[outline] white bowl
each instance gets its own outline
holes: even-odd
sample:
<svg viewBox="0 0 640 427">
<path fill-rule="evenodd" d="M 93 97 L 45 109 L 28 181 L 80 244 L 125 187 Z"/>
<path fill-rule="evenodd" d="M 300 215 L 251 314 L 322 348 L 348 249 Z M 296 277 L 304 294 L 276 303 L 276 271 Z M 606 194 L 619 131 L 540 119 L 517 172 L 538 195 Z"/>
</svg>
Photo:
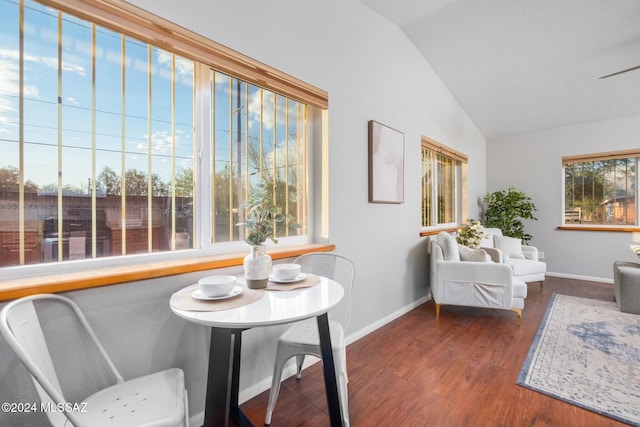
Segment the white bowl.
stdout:
<svg viewBox="0 0 640 427">
<path fill-rule="evenodd" d="M 281 264 L 277 264 L 273 266 L 272 271 L 273 276 L 277 279 L 284 280 L 292 280 L 296 278 L 300 274 L 301 268 L 300 264 L 286 263 Z"/>
<path fill-rule="evenodd" d="M 233 289 L 237 280 L 235 276 L 227 275 L 218 275 L 216 276 L 210 276 L 202 278 L 198 282 L 199 289 L 202 294 L 208 297 L 217 297 L 229 294 Z"/>
</svg>

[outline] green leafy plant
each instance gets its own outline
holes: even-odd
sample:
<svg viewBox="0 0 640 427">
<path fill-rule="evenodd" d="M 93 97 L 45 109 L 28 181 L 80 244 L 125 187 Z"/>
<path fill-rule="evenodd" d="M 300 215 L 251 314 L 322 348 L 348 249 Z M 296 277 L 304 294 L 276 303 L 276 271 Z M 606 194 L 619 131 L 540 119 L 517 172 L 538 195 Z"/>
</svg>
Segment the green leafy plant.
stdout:
<svg viewBox="0 0 640 427">
<path fill-rule="evenodd" d="M 533 213 L 537 210 L 531 198 L 527 196 L 522 192 L 518 191 L 512 186 L 507 190 L 497 191 L 486 195 L 484 199 L 485 204 L 484 223 L 485 227 L 494 228 L 498 228 L 502 230 L 503 235 L 516 238 L 520 238 L 525 245 L 533 236 L 525 232 L 523 219 L 537 220 Z"/>
<path fill-rule="evenodd" d="M 236 225 L 245 227 L 245 241 L 251 245 L 262 245 L 268 238 L 277 244 L 276 234 L 288 227 L 298 228 L 300 225 L 296 223 L 293 216 L 280 213 L 275 203 L 269 190 L 269 186 L 265 181 L 261 180 L 254 186 L 250 190 L 249 198 L 242 205 L 245 211 L 246 217 L 244 222 Z"/>
<path fill-rule="evenodd" d="M 484 234 L 484 228 L 479 220 L 471 219 L 467 219 L 467 221 L 459 231 L 456 239 L 458 243 L 466 246 L 472 248 L 478 248 L 481 242 L 482 238 Z"/>
</svg>

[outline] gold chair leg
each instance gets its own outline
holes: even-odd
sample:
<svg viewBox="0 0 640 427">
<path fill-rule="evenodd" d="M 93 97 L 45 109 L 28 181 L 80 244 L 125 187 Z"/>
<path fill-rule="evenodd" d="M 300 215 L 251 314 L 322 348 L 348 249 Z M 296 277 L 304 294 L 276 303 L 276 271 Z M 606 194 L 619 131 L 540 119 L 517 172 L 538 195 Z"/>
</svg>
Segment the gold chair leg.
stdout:
<svg viewBox="0 0 640 427">
<path fill-rule="evenodd" d="M 436 319 L 439 319 L 440 307 L 441 305 L 436 303 Z"/>
<path fill-rule="evenodd" d="M 521 309 L 513 308 L 512 311 L 516 312 L 516 313 L 518 316 L 518 325 L 521 325 L 522 319 L 522 311 Z"/>
</svg>

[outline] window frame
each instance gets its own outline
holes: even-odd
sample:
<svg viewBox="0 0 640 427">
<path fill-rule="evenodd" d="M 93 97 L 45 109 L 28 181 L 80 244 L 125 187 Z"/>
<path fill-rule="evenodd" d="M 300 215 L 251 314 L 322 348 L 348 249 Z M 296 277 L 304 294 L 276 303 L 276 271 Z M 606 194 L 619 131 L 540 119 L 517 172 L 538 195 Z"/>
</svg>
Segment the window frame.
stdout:
<svg viewBox="0 0 640 427">
<path fill-rule="evenodd" d="M 304 253 L 307 247 L 315 247 L 312 243 L 315 228 L 313 214 L 324 213 L 325 209 L 311 204 L 314 199 L 313 189 L 316 185 L 324 193 L 324 183 L 313 183 L 313 177 L 318 174 L 312 172 L 314 137 L 320 137 L 318 143 L 324 147 L 327 143 L 325 125 L 327 119 L 328 97 L 327 92 L 224 46 L 128 3 L 115 0 L 36 0 L 41 4 L 168 51 L 180 56 L 196 61 L 196 67 L 206 66 L 278 94 L 305 103 L 309 107 L 306 133 L 308 137 L 306 150 L 308 167 L 307 172 L 307 204 L 304 208 L 307 213 L 307 235 L 302 237 L 291 237 L 280 239 L 280 245 L 295 247 L 294 254 Z M 180 251 L 98 258 L 76 261 L 3 267 L 3 279 L 0 283 L 0 293 L 7 283 L 15 285 L 17 281 L 50 274 L 66 274 L 81 273 L 87 269 L 87 262 L 91 263 L 91 268 L 108 269 L 130 268 L 141 265 L 222 255 L 234 257 L 234 252 L 246 252 L 246 244 L 242 242 L 229 242 L 212 245 L 195 244 L 196 248 Z M 201 121 L 202 116 L 196 115 L 194 119 L 194 127 L 205 127 L 197 131 L 203 134 L 199 139 L 204 142 L 195 155 L 196 179 L 201 180 L 210 169 L 210 165 L 205 166 L 210 158 L 203 155 L 209 139 L 209 131 L 205 132 L 206 124 Z M 199 202 L 196 216 L 200 218 L 196 238 L 209 235 L 211 231 L 206 225 L 209 216 L 207 198 L 202 195 L 208 190 L 204 186 L 196 185 L 194 196 Z M 317 238 L 324 239 L 323 229 Z M 196 78 L 195 84 L 200 85 L 200 80 Z M 238 265 L 236 260 L 228 265 Z M 323 194 L 321 202 L 327 201 Z M 197 86 L 196 91 L 205 89 Z"/>
<path fill-rule="evenodd" d="M 431 169 L 435 171 L 437 167 L 437 155 L 443 156 L 455 162 L 455 168 L 454 215 L 455 217 L 453 222 L 443 223 L 431 225 L 424 225 L 422 218 L 421 221 L 421 236 L 435 234 L 440 231 L 457 230 L 459 224 L 467 213 L 467 208 L 466 203 L 468 191 L 468 181 L 467 176 L 468 158 L 465 154 L 451 148 L 435 140 L 425 136 L 421 136 L 420 153 L 422 163 L 423 150 L 428 150 L 434 153 L 432 161 Z M 424 184 L 425 178 L 422 177 L 423 181 L 421 188 L 423 202 L 420 204 L 423 210 L 425 207 L 425 196 L 424 191 L 426 186 Z M 433 183 L 431 196 L 432 200 L 436 200 L 437 196 L 437 183 Z M 433 218 L 438 218 L 437 203 L 432 206 L 431 214 Z"/>
<path fill-rule="evenodd" d="M 562 197 L 560 217 L 560 225 L 556 228 L 563 230 L 598 231 L 629 232 L 636 232 L 640 231 L 640 213 L 637 208 L 637 205 L 640 200 L 640 178 L 637 167 L 640 163 L 640 149 L 626 150 L 592 153 L 577 155 L 563 156 L 561 172 L 562 176 Z M 636 206 L 635 217 L 635 224 L 629 224 L 615 225 L 617 224 L 569 223 L 566 222 L 566 167 L 570 164 L 621 159 L 627 159 L 630 158 L 635 158 L 636 162 L 635 185 L 635 202 Z"/>
<path fill-rule="evenodd" d="M 328 109 L 328 93 L 321 89 L 258 61 L 134 5 L 118 0 L 35 0 L 42 4 L 121 33 L 187 58 L 209 65 L 220 71 L 269 90 L 323 109 Z"/>
</svg>

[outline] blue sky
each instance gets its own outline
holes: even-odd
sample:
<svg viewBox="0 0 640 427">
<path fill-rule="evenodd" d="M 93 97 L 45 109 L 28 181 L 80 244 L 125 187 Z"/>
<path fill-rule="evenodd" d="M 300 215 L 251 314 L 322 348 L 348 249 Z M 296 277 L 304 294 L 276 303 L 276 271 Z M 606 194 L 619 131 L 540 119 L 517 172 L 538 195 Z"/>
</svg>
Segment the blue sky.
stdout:
<svg viewBox="0 0 640 427">
<path fill-rule="evenodd" d="M 42 186 L 57 184 L 58 122 L 58 21 L 56 12 L 28 0 L 25 4 L 24 73 L 24 119 L 25 159 L 25 178 Z M 152 170 L 166 181 L 170 180 L 172 139 L 171 128 L 171 54 L 157 49 L 152 49 L 151 132 L 148 128 L 148 46 L 131 39 L 126 40 L 126 119 L 125 124 L 126 168 L 148 172 L 149 133 L 152 147 Z M 63 186 L 86 187 L 92 172 L 92 97 L 91 27 L 86 23 L 64 14 L 62 26 L 62 154 Z M 121 36 L 99 27 L 96 33 L 96 169 L 98 174 L 105 165 L 117 171 L 121 170 L 122 132 L 122 99 L 121 95 L 122 57 Z M 0 15 L 3 21 L 0 27 L 0 141 L 1 146 L 0 167 L 18 166 L 19 25 L 18 4 L 11 0 L 0 0 Z M 192 167 L 193 62 L 177 58 L 176 66 L 176 154 L 182 167 Z"/>
<path fill-rule="evenodd" d="M 25 1 L 24 90 L 25 179 L 33 181 L 40 186 L 56 186 L 58 173 L 58 13 L 33 1 Z M 152 171 L 168 183 L 171 176 L 171 151 L 173 140 L 171 132 L 171 54 L 153 47 L 151 54 L 152 79 L 151 84 L 151 130 L 148 129 L 148 46 L 128 37 L 125 46 L 125 147 L 126 154 L 125 169 L 135 169 L 148 173 L 149 134 L 152 148 Z M 63 14 L 62 29 L 62 110 L 61 117 L 63 186 L 86 189 L 92 173 L 92 37 L 90 24 Z M 120 35 L 103 28 L 96 28 L 96 174 L 107 166 L 120 173 L 122 144 L 122 40 Z M 0 120 L 0 167 L 18 166 L 19 8 L 16 0 L 0 0 Z M 242 132 L 254 141 L 259 138 L 261 120 L 264 153 L 272 153 L 275 135 L 279 165 L 287 141 L 285 99 L 279 95 L 273 108 L 274 93 L 263 91 L 262 95 L 257 87 L 250 85 L 246 96 L 243 82 L 241 104 Z M 192 167 L 193 147 L 193 62 L 176 57 L 175 69 L 176 83 L 175 133 L 176 153 L 179 167 Z M 235 90 L 235 82 L 230 86 L 228 76 L 215 72 L 216 92 L 216 167 L 218 171 L 228 164 L 230 135 L 237 132 L 235 118 L 230 120 L 229 111 L 237 110 L 235 94 L 229 97 L 230 89 Z M 290 101 L 289 128 L 296 128 L 295 101 Z"/>
</svg>

